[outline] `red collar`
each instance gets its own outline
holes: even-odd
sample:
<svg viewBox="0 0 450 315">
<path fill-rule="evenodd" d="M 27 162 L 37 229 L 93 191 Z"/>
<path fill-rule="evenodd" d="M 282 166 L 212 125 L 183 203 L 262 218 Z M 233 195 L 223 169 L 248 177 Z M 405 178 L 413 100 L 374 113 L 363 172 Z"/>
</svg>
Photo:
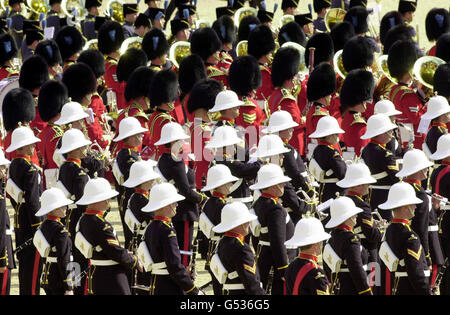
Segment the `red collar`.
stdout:
<svg viewBox="0 0 450 315">
<path fill-rule="evenodd" d="M 353 228 L 349 226 L 344 224 L 341 224 L 337 226 L 336 229 L 341 229 L 346 230 L 352 232 L 353 232 Z"/>
<path fill-rule="evenodd" d="M 392 223 L 399 223 L 404 224 L 408 226 L 410 225 L 410 221 L 406 219 L 404 219 L 394 218 L 392 221 Z"/>
<path fill-rule="evenodd" d="M 78 165 L 79 166 L 81 166 L 81 160 L 79 159 L 67 158 L 66 161 L 68 162 L 72 162 Z"/>
<path fill-rule="evenodd" d="M 163 216 L 156 215 L 154 218 L 154 220 L 161 221 L 169 223 L 171 222 L 171 218 L 170 218 Z"/>
<path fill-rule="evenodd" d="M 87 209 L 85 212 L 85 214 L 94 215 L 98 215 L 102 217 L 104 213 L 103 211 L 100 211 Z"/>
<path fill-rule="evenodd" d="M 172 150 L 171 148 L 168 148 L 164 146 L 161 146 L 159 149 L 161 153 L 164 153 L 171 154 Z"/>
<path fill-rule="evenodd" d="M 447 125 L 443 123 L 439 122 L 432 122 L 431 126 L 434 127 L 441 127 L 445 129 L 447 129 Z"/>
<path fill-rule="evenodd" d="M 214 190 L 212 193 L 212 196 L 215 197 L 225 200 L 227 196 Z"/>
<path fill-rule="evenodd" d="M 288 144 L 290 140 L 291 139 L 286 138 L 282 138 L 282 140 L 284 144 Z"/>
<path fill-rule="evenodd" d="M 30 162 L 31 160 L 31 156 L 27 155 L 21 155 L 19 154 L 15 157 L 18 158 L 22 158 Z"/>
<path fill-rule="evenodd" d="M 362 195 L 354 191 L 350 190 L 346 193 L 348 194 L 346 195 L 355 196 L 359 198 L 362 199 L 363 197 Z"/>
<path fill-rule="evenodd" d="M 137 188 L 136 187 L 135 192 L 143 195 L 148 199 L 149 195 L 149 192 L 146 190 L 141 189 Z"/>
<path fill-rule="evenodd" d="M 266 198 L 271 199 L 276 203 L 278 203 L 278 200 L 279 198 L 270 194 L 266 193 L 262 193 L 261 196 L 261 197 L 265 197 Z"/>
<path fill-rule="evenodd" d="M 318 139 L 318 144 L 321 145 L 332 146 L 334 145 L 324 140 L 320 139 Z"/>
<path fill-rule="evenodd" d="M 221 118 L 218 119 L 221 121 L 225 121 L 229 123 L 231 125 L 232 125 L 236 122 L 235 121 L 234 119 L 230 119 L 221 117 Z"/>
<path fill-rule="evenodd" d="M 60 222 L 60 218 L 56 216 L 50 215 L 48 215 L 47 218 L 47 220 L 51 220 L 53 221 Z"/>
<path fill-rule="evenodd" d="M 403 181 L 411 184 L 415 184 L 419 186 L 421 186 L 421 181 L 417 180 L 408 179 L 404 179 Z"/>
<path fill-rule="evenodd" d="M 450 161 L 442 161 L 441 163 L 442 165 L 446 165 L 450 166 Z"/>
<path fill-rule="evenodd" d="M 124 144 L 123 148 L 128 149 L 130 149 L 134 151 L 139 152 L 139 148 L 137 147 Z"/>
<path fill-rule="evenodd" d="M 318 258 L 317 256 L 304 253 L 300 253 L 299 256 L 299 258 L 310 260 L 311 260 L 317 263 L 318 262 Z"/>
<path fill-rule="evenodd" d="M 381 143 L 375 140 L 371 139 L 370 142 L 378 145 L 384 148 L 386 148 L 386 144 Z"/>
<path fill-rule="evenodd" d="M 238 239 L 242 242 L 244 242 L 244 236 L 238 233 L 232 232 L 233 231 L 228 231 L 223 235 L 230 237 L 234 237 Z"/>
</svg>

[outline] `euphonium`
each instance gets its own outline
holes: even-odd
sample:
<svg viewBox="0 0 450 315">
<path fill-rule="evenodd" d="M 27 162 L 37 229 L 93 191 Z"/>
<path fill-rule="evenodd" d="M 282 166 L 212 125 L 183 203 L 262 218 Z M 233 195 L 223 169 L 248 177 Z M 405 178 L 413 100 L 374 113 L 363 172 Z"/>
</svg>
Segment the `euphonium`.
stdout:
<svg viewBox="0 0 450 315">
<path fill-rule="evenodd" d="M 190 43 L 186 41 L 178 41 L 171 45 L 169 52 L 169 59 L 176 68 L 179 68 L 180 63 L 182 59 L 191 54 L 190 45 Z"/>
<path fill-rule="evenodd" d="M 248 53 L 248 42 L 247 40 L 243 40 L 239 42 L 238 41 L 236 48 L 236 52 L 238 57 L 241 56 L 247 55 Z"/>
<path fill-rule="evenodd" d="M 93 39 L 88 41 L 87 41 L 83 48 L 83 50 L 94 49 L 94 50 L 98 50 L 98 41 L 97 39 Z"/>
<path fill-rule="evenodd" d="M 346 10 L 339 8 L 332 8 L 327 11 L 327 12 L 324 18 L 325 25 L 328 32 L 330 32 L 333 27 L 343 21 L 346 14 Z"/>
<path fill-rule="evenodd" d="M 46 14 L 49 10 L 48 9 L 47 3 L 43 0 L 27 0 L 27 4 L 28 6 L 31 10 L 33 18 L 31 19 L 39 19 L 40 14 L 42 13 Z"/>
<path fill-rule="evenodd" d="M 142 38 L 138 36 L 135 36 L 128 38 L 125 40 L 123 42 L 120 49 L 120 53 L 121 55 L 124 54 L 127 49 L 133 47 L 140 49 L 142 48 Z"/>
<path fill-rule="evenodd" d="M 295 19 L 293 15 L 287 14 L 285 15 L 283 15 L 280 20 L 279 25 L 279 29 L 280 29 L 286 24 L 290 22 L 296 21 L 295 20 Z"/>
<path fill-rule="evenodd" d="M 333 66 L 336 73 L 338 73 L 341 78 L 344 79 L 347 75 L 348 74 L 343 65 L 342 55 L 343 51 L 342 49 L 341 49 L 334 54 L 333 61 Z"/>
<path fill-rule="evenodd" d="M 378 65 L 378 69 L 379 69 L 382 71 L 383 75 L 387 77 L 393 84 L 397 84 L 398 83 L 397 79 L 391 76 L 389 70 L 387 62 L 388 58 L 388 55 L 381 55 L 376 61 Z"/>
<path fill-rule="evenodd" d="M 235 12 L 234 17 L 234 22 L 236 27 L 239 27 L 239 25 L 241 21 L 245 16 L 252 15 L 257 16 L 257 9 L 250 7 L 242 7 Z"/>
<path fill-rule="evenodd" d="M 122 24 L 124 20 L 123 9 L 123 2 L 120 0 L 110 0 L 107 4 L 106 14 L 112 19 Z"/>
<path fill-rule="evenodd" d="M 433 80 L 434 74 L 437 69 L 440 65 L 445 63 L 445 61 L 437 57 L 433 56 L 425 56 L 416 60 L 413 69 L 413 73 L 415 78 L 423 85 L 422 89 L 427 99 L 434 95 L 433 86 Z"/>
<path fill-rule="evenodd" d="M 66 16 L 72 19 L 75 18 L 74 23 L 76 24 L 82 21 L 87 14 L 87 12 L 82 2 L 78 0 L 63 0 L 61 3 L 61 7 L 63 11 Z"/>
</svg>

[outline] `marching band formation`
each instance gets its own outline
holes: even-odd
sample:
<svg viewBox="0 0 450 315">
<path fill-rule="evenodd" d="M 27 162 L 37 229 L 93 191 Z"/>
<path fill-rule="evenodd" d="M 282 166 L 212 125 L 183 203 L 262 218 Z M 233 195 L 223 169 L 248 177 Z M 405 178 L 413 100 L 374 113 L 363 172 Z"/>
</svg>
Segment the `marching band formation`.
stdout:
<svg viewBox="0 0 450 315">
<path fill-rule="evenodd" d="M 216 8 L 216 21 L 198 20 L 197 5 L 207 5 L 206 1 L 146 1 L 146 12 L 139 13 L 138 4 L 109 0 L 103 13 L 101 0 L 50 0 L 49 4 L 40 0 L 1 0 L 0 73 L 1 130 L 0 171 L 0 295 L 11 294 L 11 271 L 17 268 L 20 295 L 38 295 L 42 287 L 47 295 L 199 295 L 211 284 L 214 295 L 410 295 L 450 294 L 450 224 L 450 134 L 450 14 L 446 8 L 432 8 L 424 21 L 427 38 L 434 46 L 427 52 L 420 48 L 418 27 L 413 27 L 417 1 L 399 0 L 398 9 L 380 16 L 380 1 L 371 9 L 364 0 L 346 1 L 314 0 L 307 13 L 298 14 L 299 0 L 281 1 L 282 19 L 277 27 L 273 20 L 278 4 L 271 11 L 263 1 L 228 1 L 226 6 Z M 115 197 L 125 239 L 122 244 L 107 217 Z M 196 259 L 203 259 L 211 280 L 201 287 L 196 285 Z M 14 218 L 8 216 L 6 197 L 14 209 Z"/>
</svg>

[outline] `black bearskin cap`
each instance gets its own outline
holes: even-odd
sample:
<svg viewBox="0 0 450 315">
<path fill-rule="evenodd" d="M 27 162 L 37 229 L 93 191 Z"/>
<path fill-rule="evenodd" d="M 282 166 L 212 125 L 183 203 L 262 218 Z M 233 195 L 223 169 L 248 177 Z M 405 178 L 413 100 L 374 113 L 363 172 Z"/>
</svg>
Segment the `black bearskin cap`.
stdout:
<svg viewBox="0 0 450 315">
<path fill-rule="evenodd" d="M 238 57 L 234 60 L 230 67 L 228 76 L 228 80 L 230 87 L 237 95 L 242 96 L 248 96 L 254 90 L 261 86 L 262 82 L 262 77 L 258 62 L 254 56 L 248 55 Z"/>
</svg>

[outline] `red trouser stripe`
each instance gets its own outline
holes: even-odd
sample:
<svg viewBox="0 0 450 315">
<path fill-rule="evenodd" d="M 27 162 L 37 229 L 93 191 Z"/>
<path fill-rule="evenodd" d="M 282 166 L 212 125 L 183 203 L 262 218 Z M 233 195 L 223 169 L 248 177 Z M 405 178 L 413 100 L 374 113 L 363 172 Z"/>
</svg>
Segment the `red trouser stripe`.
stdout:
<svg viewBox="0 0 450 315">
<path fill-rule="evenodd" d="M 84 293 L 84 295 L 88 295 L 88 282 L 89 278 L 87 274 L 85 277 Z M 88 261 L 88 266 L 90 266 L 90 258 Z"/>
<path fill-rule="evenodd" d="M 33 271 L 32 278 L 32 295 L 35 295 L 36 285 L 38 281 L 38 272 L 40 256 L 39 252 L 36 249 L 35 255 Z"/>
<path fill-rule="evenodd" d="M 435 282 L 436 282 L 437 272 L 438 271 L 437 264 L 433 264 L 432 267 L 432 271 L 431 286 L 434 286 Z"/>
<path fill-rule="evenodd" d="M 5 271 L 3 274 L 3 279 L 0 295 L 6 295 L 6 290 L 8 275 L 9 270 L 7 267 Z"/>
<path fill-rule="evenodd" d="M 189 251 L 189 222 L 187 221 L 185 221 L 184 238 L 184 251 Z M 188 265 L 188 255 L 183 255 L 183 265 L 187 267 Z"/>
<path fill-rule="evenodd" d="M 386 268 L 386 275 L 385 292 L 386 290 L 385 295 L 391 295 L 391 281 L 390 272 L 388 268 Z"/>
</svg>

